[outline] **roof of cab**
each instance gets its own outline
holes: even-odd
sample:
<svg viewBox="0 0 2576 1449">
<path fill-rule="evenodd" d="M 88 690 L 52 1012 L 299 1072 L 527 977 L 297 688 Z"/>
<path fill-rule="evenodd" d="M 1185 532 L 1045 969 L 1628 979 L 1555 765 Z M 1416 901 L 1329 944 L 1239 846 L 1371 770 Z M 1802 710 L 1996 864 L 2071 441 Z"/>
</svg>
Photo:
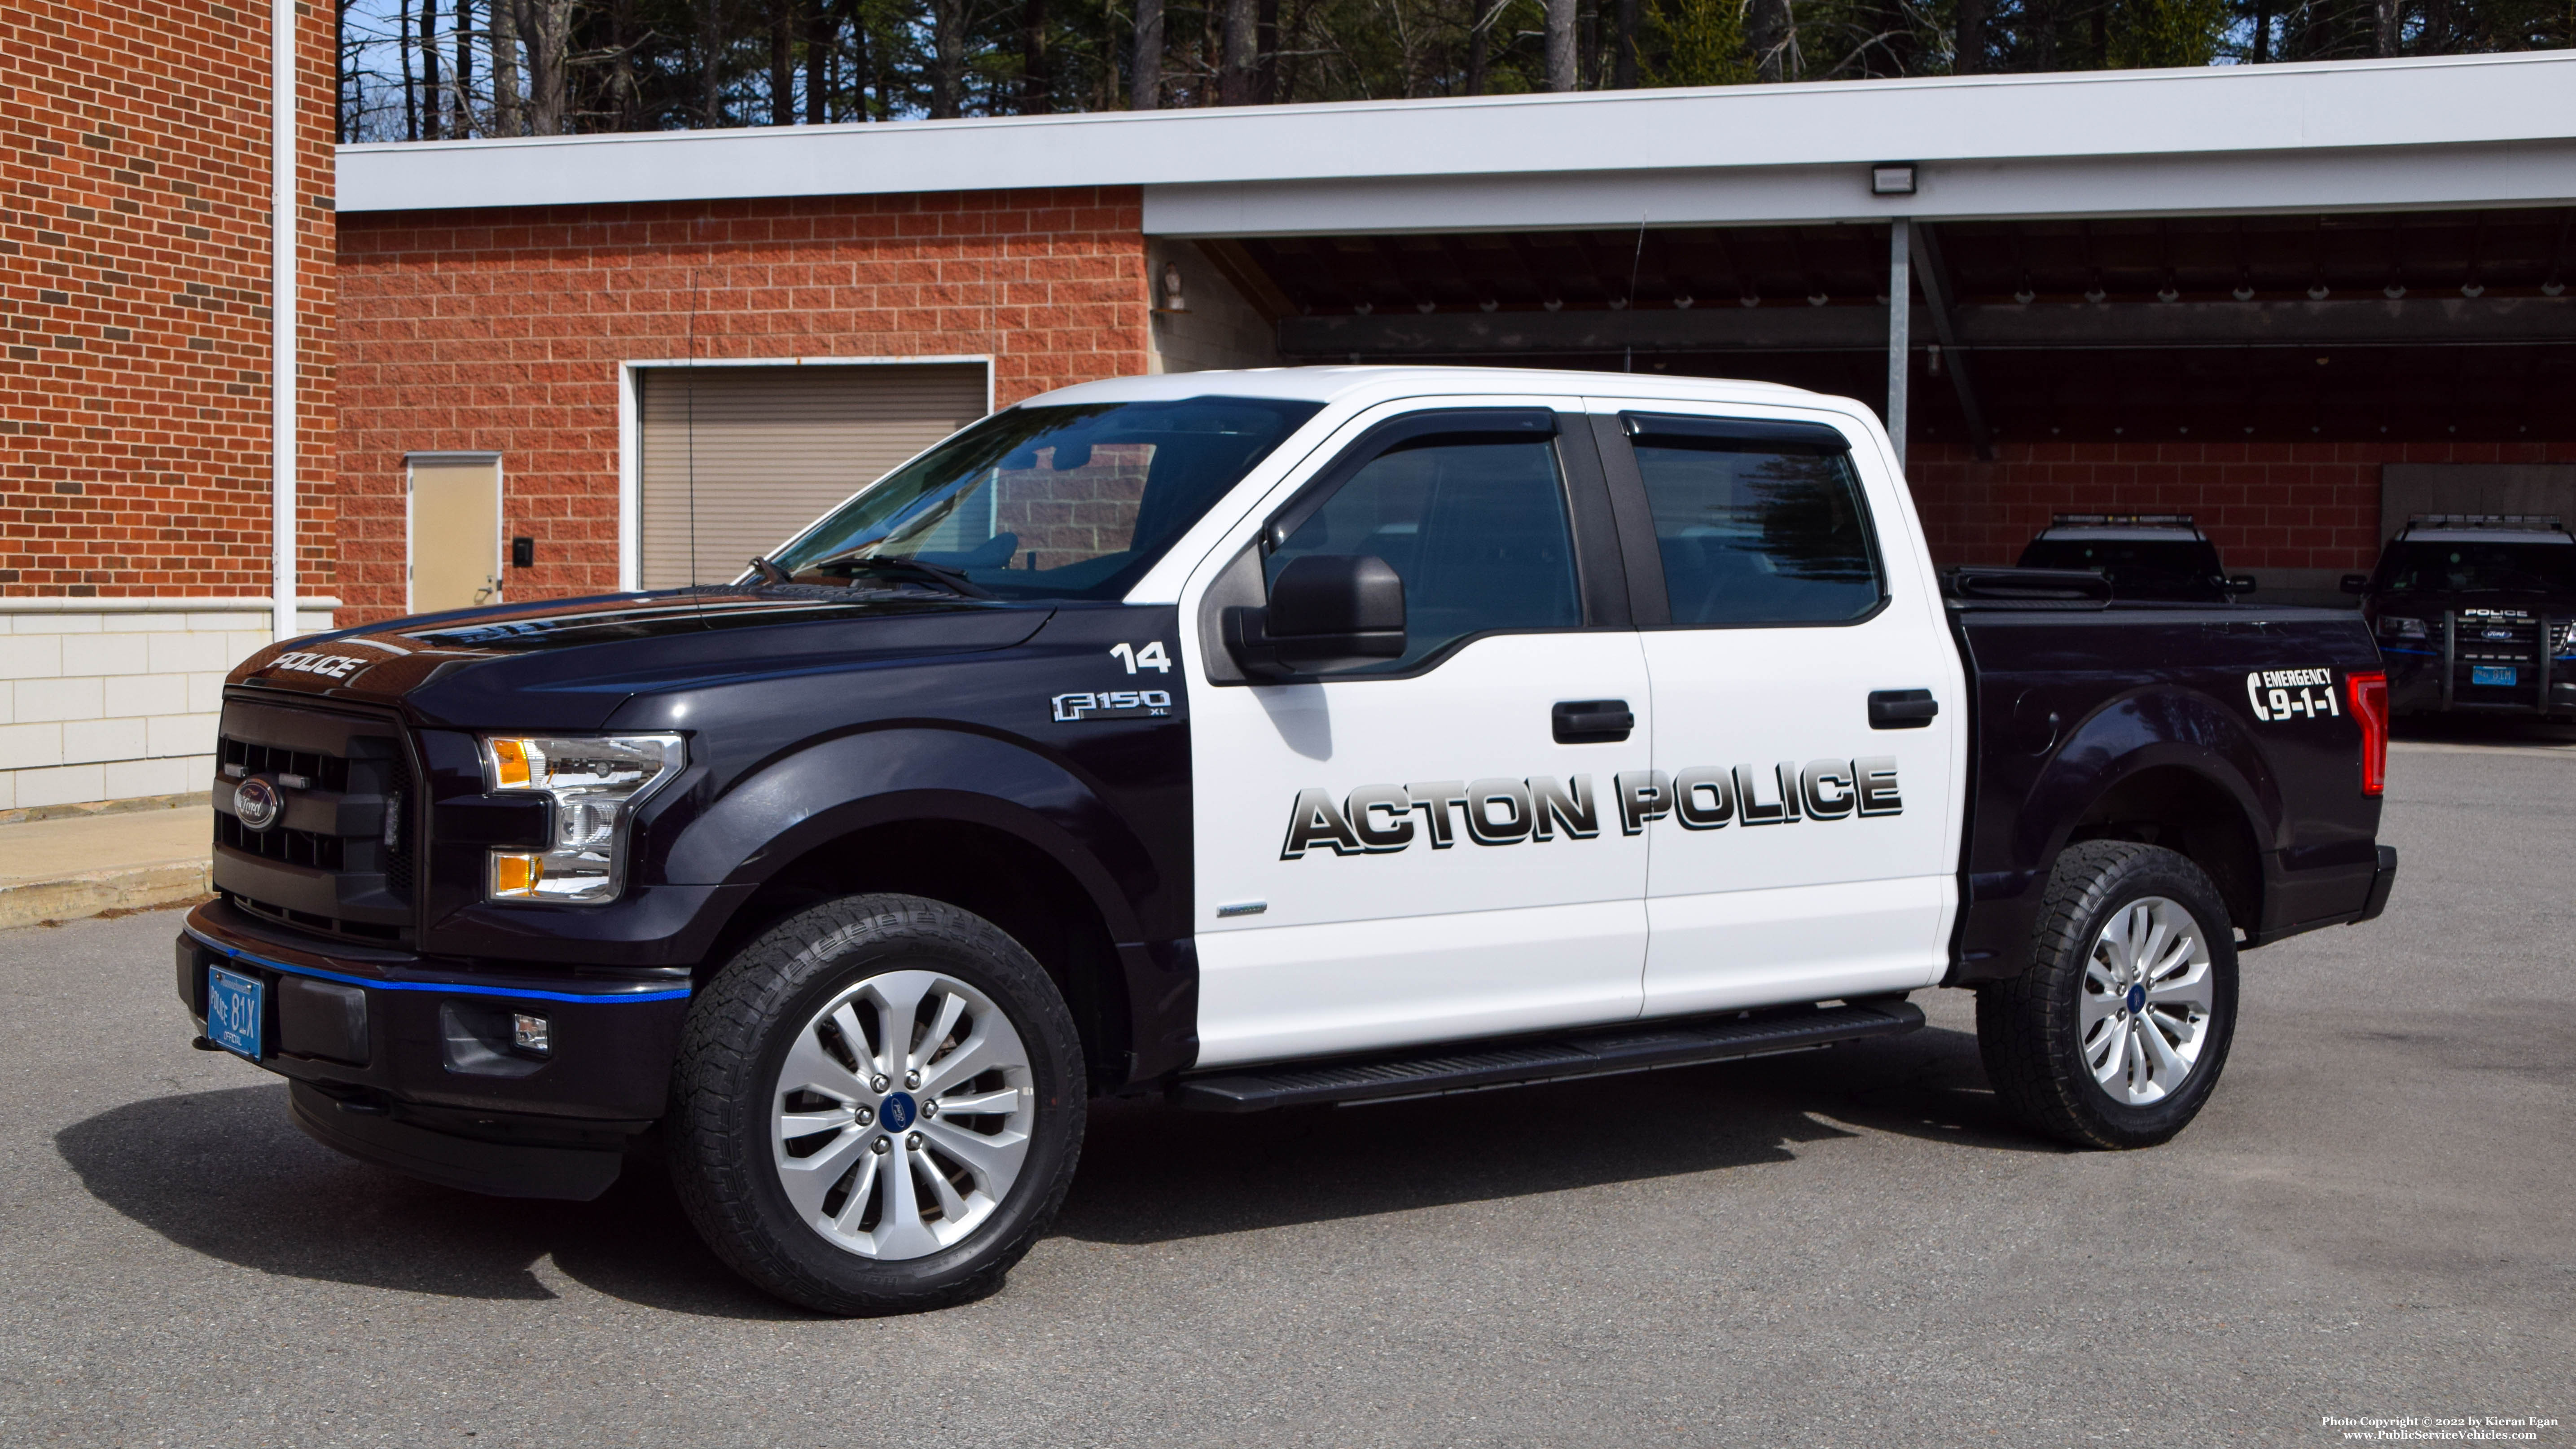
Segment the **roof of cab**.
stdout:
<svg viewBox="0 0 2576 1449">
<path fill-rule="evenodd" d="M 1764 382 L 1561 370 L 1440 366 L 1309 366 L 1156 374 L 1082 383 L 1025 400 L 1027 404 L 1057 405 L 1224 396 L 1293 399 L 1327 404 L 1362 398 L 1377 400 L 1413 395 L 1534 394 L 1565 395 L 1610 395 L 1646 399 L 1810 406 L 1840 401 L 1802 389 Z"/>
</svg>

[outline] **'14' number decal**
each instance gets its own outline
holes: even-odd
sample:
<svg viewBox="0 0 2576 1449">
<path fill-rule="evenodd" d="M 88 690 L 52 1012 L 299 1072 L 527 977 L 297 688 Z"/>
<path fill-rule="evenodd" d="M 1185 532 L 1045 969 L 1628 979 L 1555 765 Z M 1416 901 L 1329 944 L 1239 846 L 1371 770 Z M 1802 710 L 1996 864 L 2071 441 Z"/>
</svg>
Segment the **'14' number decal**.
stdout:
<svg viewBox="0 0 2576 1449">
<path fill-rule="evenodd" d="M 1112 646 L 1109 652 L 1121 660 L 1128 674 L 1137 674 L 1141 668 L 1154 670 L 1159 673 L 1168 673 L 1171 663 L 1160 640 L 1147 642 L 1140 650 L 1131 644 L 1122 642 Z"/>
</svg>

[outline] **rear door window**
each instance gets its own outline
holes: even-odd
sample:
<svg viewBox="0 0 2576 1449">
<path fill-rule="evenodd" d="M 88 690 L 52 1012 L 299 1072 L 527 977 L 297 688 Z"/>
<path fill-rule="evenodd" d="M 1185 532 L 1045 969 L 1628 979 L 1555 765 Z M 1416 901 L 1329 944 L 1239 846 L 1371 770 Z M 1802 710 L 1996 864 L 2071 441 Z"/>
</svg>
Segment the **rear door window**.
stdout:
<svg viewBox="0 0 2576 1449">
<path fill-rule="evenodd" d="M 1731 424 L 1726 420 L 1629 415 L 1625 421 L 1651 514 L 1673 624 L 1708 626 L 1831 624 L 1855 621 L 1876 611 L 1886 594 L 1849 449 L 1832 430 L 1811 425 Z"/>
</svg>

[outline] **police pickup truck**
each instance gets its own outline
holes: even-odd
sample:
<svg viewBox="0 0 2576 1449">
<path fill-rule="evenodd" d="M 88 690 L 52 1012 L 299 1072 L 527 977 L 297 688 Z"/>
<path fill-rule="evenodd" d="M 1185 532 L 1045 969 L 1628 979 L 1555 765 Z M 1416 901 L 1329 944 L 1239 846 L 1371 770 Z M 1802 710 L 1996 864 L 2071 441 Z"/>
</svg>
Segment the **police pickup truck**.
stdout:
<svg viewBox="0 0 2576 1449">
<path fill-rule="evenodd" d="M 288 1078 L 293 1119 L 321 1142 L 383 1166 L 479 1193 L 586 1199 L 639 1153 L 666 1161 L 686 1210 L 718 1254 L 768 1291 L 827 1312 L 875 1312 L 949 1302 L 993 1283 L 1046 1227 L 1074 1172 L 1090 1096 L 1153 1093 L 1213 1113 L 1375 1101 L 1717 1061 L 1904 1033 L 1924 1020 L 1909 991 L 1968 987 L 1994 1089 L 2033 1131 L 2085 1147 L 2134 1148 L 2171 1138 L 2208 1099 L 2231 1044 L 2241 949 L 2380 912 L 2396 862 L 2378 843 L 2386 694 L 2372 637 L 2349 612 L 2110 602 L 2098 573 L 1934 569 L 1887 437 L 1859 404 L 1765 384 L 1499 370 L 1333 368 L 1166 376 L 1075 386 L 988 416 L 869 486 L 726 586 L 492 607 L 355 628 L 262 651 L 230 677 L 220 727 L 214 886 L 177 941 L 177 983 L 200 1037 Z"/>
</svg>

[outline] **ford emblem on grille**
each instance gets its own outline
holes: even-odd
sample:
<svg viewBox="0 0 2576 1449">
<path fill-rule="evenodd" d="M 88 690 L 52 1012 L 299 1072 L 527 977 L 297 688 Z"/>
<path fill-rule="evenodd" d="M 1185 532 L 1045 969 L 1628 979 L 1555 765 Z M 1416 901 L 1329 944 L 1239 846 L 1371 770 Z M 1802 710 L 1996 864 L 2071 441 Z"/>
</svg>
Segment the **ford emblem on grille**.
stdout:
<svg viewBox="0 0 2576 1449">
<path fill-rule="evenodd" d="M 277 789 L 268 780 L 254 777 L 242 782 L 236 791 L 233 803 L 236 817 L 244 828 L 254 831 L 262 831 L 273 825 L 281 813 L 283 801 Z"/>
</svg>

